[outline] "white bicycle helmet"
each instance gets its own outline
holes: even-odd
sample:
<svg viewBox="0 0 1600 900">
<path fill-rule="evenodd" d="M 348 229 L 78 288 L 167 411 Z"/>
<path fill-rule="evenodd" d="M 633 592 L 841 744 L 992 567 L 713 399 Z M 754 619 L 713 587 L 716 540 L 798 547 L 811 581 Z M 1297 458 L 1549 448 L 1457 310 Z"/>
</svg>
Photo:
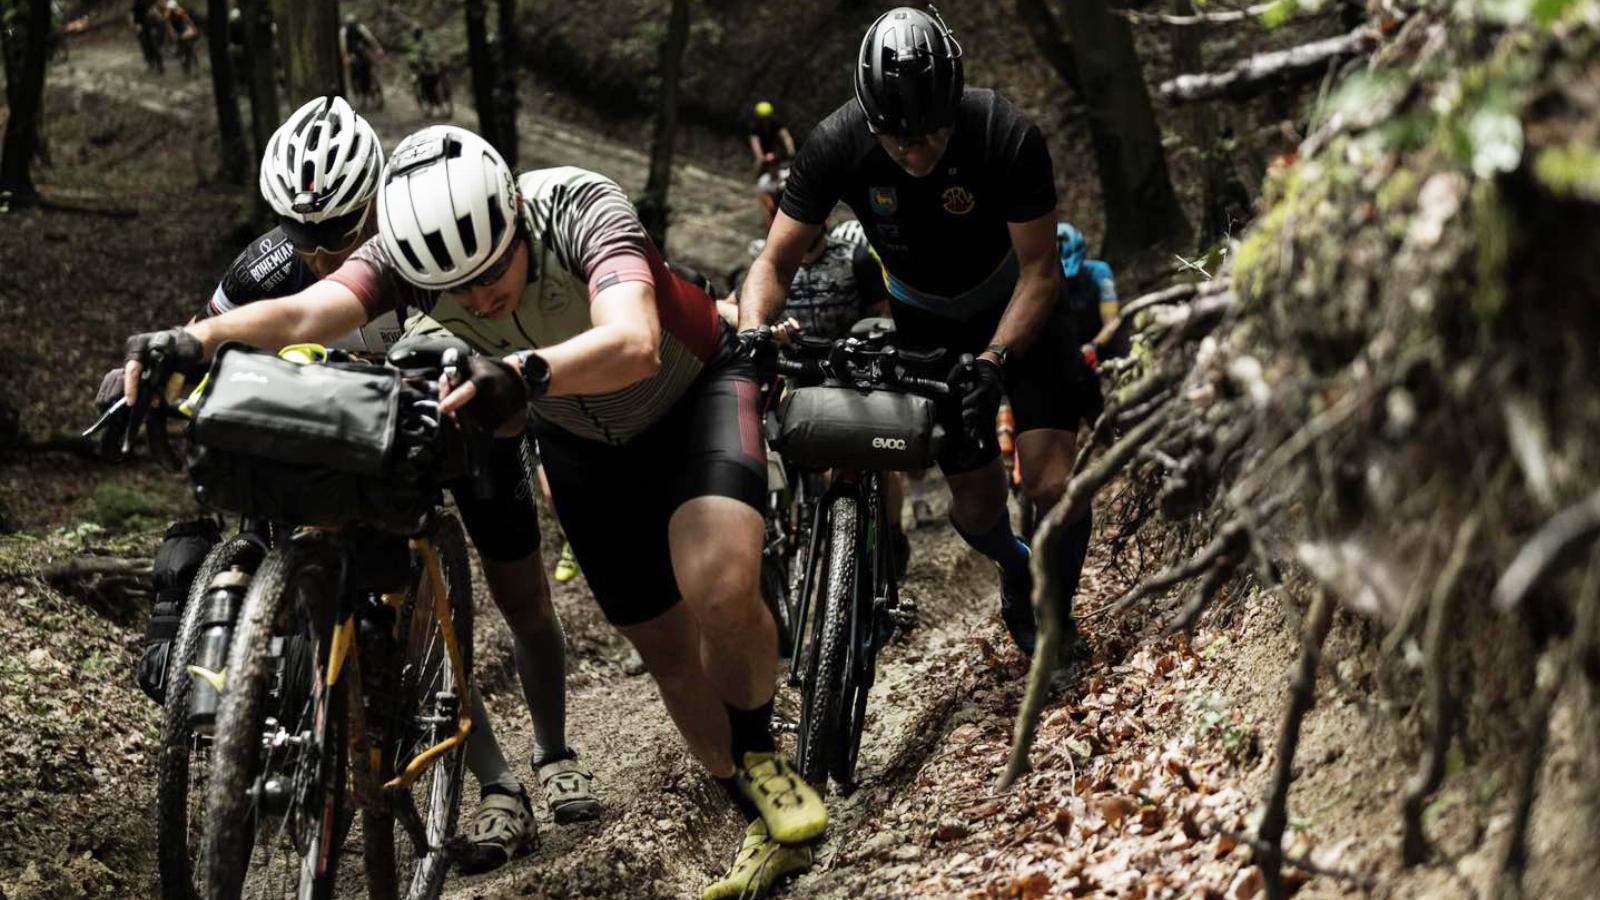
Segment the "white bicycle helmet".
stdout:
<svg viewBox="0 0 1600 900">
<path fill-rule="evenodd" d="M 315 98 L 296 110 L 270 138 L 260 166 L 260 190 L 287 229 L 297 223 L 315 225 L 350 216 L 353 228 L 365 214 L 378 182 L 385 158 L 373 128 L 339 96 Z"/>
<path fill-rule="evenodd" d="M 864 228 L 859 220 L 851 219 L 842 222 L 831 230 L 830 235 L 833 239 L 852 245 L 858 245 L 867 243 Z"/>
<path fill-rule="evenodd" d="M 518 201 L 513 173 L 498 152 L 482 137 L 457 126 L 440 125 L 428 127 L 407 137 L 395 149 L 384 172 L 378 202 L 378 231 L 383 247 L 404 278 L 417 287 L 445 291 L 473 280 L 496 262 L 515 237 Z"/>
</svg>

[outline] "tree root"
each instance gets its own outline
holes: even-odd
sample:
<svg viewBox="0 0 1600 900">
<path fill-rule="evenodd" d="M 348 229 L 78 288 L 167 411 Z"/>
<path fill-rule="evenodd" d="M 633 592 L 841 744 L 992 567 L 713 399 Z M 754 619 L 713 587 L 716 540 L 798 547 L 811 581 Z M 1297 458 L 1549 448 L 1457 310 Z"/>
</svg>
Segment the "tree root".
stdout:
<svg viewBox="0 0 1600 900">
<path fill-rule="evenodd" d="M 1269 900 L 1277 900 L 1284 896 L 1280 875 L 1284 861 L 1282 837 L 1287 824 L 1287 799 L 1293 776 L 1293 759 L 1298 745 L 1302 720 L 1315 703 L 1316 675 L 1322 652 L 1332 621 L 1333 601 L 1331 592 L 1325 588 L 1318 588 L 1304 624 L 1302 651 L 1291 685 L 1291 694 L 1279 739 L 1275 768 L 1258 834 L 1261 845 L 1259 856 Z"/>
<path fill-rule="evenodd" d="M 1057 577 L 1062 531 L 1066 524 L 1075 521 L 1088 511 L 1096 492 L 1119 473 L 1167 424 L 1170 414 L 1163 410 L 1129 432 L 1097 462 L 1073 477 L 1061 499 L 1042 521 L 1036 534 L 1031 564 L 1035 586 L 1032 601 L 1039 630 L 1025 693 L 1014 728 L 1012 751 L 1007 766 L 998 783 L 997 790 L 1008 790 L 1029 767 L 1028 755 L 1035 736 L 1039 719 L 1049 693 L 1051 676 L 1062 640 L 1060 624 L 1064 588 Z"/>
<path fill-rule="evenodd" d="M 1117 601 L 1094 612 L 1095 617 L 1111 613 L 1121 613 L 1144 599 L 1181 583 L 1191 580 L 1224 565 L 1231 571 L 1248 552 L 1249 546 L 1248 526 L 1242 517 L 1224 524 L 1213 540 L 1191 558 L 1168 568 L 1141 583 Z"/>
<path fill-rule="evenodd" d="M 1537 796 L 1539 776 L 1548 742 L 1551 713 L 1571 673 L 1580 670 L 1593 647 L 1596 626 L 1600 619 L 1600 553 L 1591 557 L 1590 566 L 1578 601 L 1575 626 L 1564 657 L 1558 664 L 1553 677 L 1537 691 L 1532 705 L 1526 737 L 1527 742 L 1513 809 L 1513 820 L 1502 860 L 1501 876 L 1505 895 L 1519 896 L 1527 859 L 1527 836 L 1533 806 Z"/>
<path fill-rule="evenodd" d="M 1427 624 L 1425 685 L 1432 713 L 1432 729 L 1424 761 L 1409 783 L 1402 804 L 1403 827 L 1402 864 L 1412 866 L 1423 862 L 1429 852 L 1422 819 L 1425 802 L 1439 787 L 1443 777 L 1457 706 L 1451 691 L 1446 663 L 1452 633 L 1457 625 L 1457 612 L 1462 594 L 1458 587 L 1481 522 L 1480 515 L 1470 514 L 1458 531 L 1450 556 L 1437 580 L 1429 604 L 1429 616 Z"/>
<path fill-rule="evenodd" d="M 1493 592 L 1493 606 L 1505 614 L 1519 607 L 1530 591 L 1576 551 L 1600 536 L 1600 489 L 1582 501 L 1567 508 L 1553 517 L 1528 540 L 1502 575 Z"/>
<path fill-rule="evenodd" d="M 1204 74 L 1183 74 L 1160 85 L 1161 96 L 1170 102 L 1185 103 L 1216 99 L 1247 100 L 1278 86 L 1319 77 L 1329 62 L 1371 51 L 1378 45 L 1380 37 L 1378 30 L 1366 25 L 1346 34 L 1279 51 L 1264 53 L 1242 60 L 1224 72 Z"/>
<path fill-rule="evenodd" d="M 1345 882 L 1370 892 L 1375 886 L 1375 882 L 1370 878 L 1346 871 L 1319 866 L 1304 857 L 1282 854 L 1281 858 L 1283 864 L 1313 876 L 1326 877 Z M 1269 848 L 1260 840 L 1250 835 L 1219 828 L 1210 828 L 1209 832 L 1237 841 L 1250 847 L 1258 858 L 1268 852 Z"/>
</svg>

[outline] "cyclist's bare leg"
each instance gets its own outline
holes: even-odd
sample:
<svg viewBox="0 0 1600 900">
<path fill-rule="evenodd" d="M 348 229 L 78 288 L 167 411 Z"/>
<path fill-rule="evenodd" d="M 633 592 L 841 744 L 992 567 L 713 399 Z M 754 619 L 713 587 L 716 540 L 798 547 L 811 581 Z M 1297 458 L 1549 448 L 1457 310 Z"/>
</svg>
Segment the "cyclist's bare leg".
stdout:
<svg viewBox="0 0 1600 900">
<path fill-rule="evenodd" d="M 769 703 L 774 695 L 777 660 L 777 626 L 760 598 L 759 583 L 764 526 L 761 514 L 741 501 L 719 496 L 703 496 L 682 504 L 671 519 L 669 534 L 673 566 L 681 593 L 700 626 L 702 654 L 707 675 L 725 703 L 737 710 L 751 710 Z"/>
<path fill-rule="evenodd" d="M 1075 458 L 1077 437 L 1075 432 L 1058 429 L 1035 429 L 1020 433 L 1017 437 L 1018 454 L 1021 460 L 1025 492 L 1042 516 L 1051 510 L 1064 493 Z"/>
<path fill-rule="evenodd" d="M 728 716 L 720 697 L 708 679 L 698 649 L 702 639 L 694 614 L 681 602 L 648 622 L 619 629 L 637 650 L 656 683 L 668 712 L 696 758 L 717 778 L 730 778 L 735 768 L 731 754 Z"/>
<path fill-rule="evenodd" d="M 945 478 L 951 492 L 950 519 L 959 531 L 966 534 L 979 534 L 989 531 L 1005 515 L 1008 492 L 1005 474 L 998 458 L 975 470 Z"/>
<path fill-rule="evenodd" d="M 513 654 L 524 695 L 533 721 L 537 757 L 541 759 L 567 750 L 565 727 L 565 686 L 566 680 L 564 635 L 554 609 L 539 555 L 536 551 L 522 559 L 510 562 L 482 559 L 486 585 L 513 634 Z"/>
</svg>

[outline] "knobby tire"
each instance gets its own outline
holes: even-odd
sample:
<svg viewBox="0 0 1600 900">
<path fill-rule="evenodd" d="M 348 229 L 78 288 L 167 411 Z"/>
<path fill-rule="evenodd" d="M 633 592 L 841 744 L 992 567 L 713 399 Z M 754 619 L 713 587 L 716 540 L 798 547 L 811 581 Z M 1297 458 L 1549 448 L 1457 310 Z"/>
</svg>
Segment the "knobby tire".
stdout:
<svg viewBox="0 0 1600 900">
<path fill-rule="evenodd" d="M 310 620 L 296 592 L 335 592 L 339 576 L 337 563 L 317 540 L 284 544 L 272 549 L 249 584 L 229 655 L 228 682 L 218 714 L 205 832 L 205 850 L 209 896 L 226 900 L 242 896 L 257 844 L 258 809 L 252 791 L 262 764 L 263 720 L 269 709 L 269 691 L 278 668 L 272 646 L 284 623 Z M 284 654 L 291 663 L 309 653 L 310 673 L 285 670 L 280 689 L 294 696 L 304 691 L 308 700 L 320 692 L 326 705 L 312 721 L 323 725 L 314 762 L 321 771 L 320 797 L 316 798 L 318 821 L 306 841 L 307 852 L 297 860 L 294 894 L 302 900 L 329 900 L 333 893 L 345 823 L 343 810 L 346 776 L 346 684 L 342 681 L 329 691 L 314 682 L 324 676 L 328 649 L 324 635 L 331 634 L 332 625 L 311 623 L 308 645 Z M 319 870 L 307 871 L 306 861 L 322 854 L 326 862 Z M 315 676 L 311 683 L 289 684 L 305 673 Z M 282 644 L 292 644 L 296 633 L 292 631 Z M 272 834 L 266 839 L 281 842 L 282 834 Z M 272 891 L 265 896 L 289 896 L 283 892 Z"/>
<path fill-rule="evenodd" d="M 860 523 L 856 497 L 842 493 L 831 500 L 827 523 L 827 533 L 821 549 L 827 561 L 827 576 L 816 613 L 809 676 L 805 682 L 802 704 L 798 763 L 802 776 L 823 791 L 840 746 L 839 737 L 843 721 L 843 697 L 849 653 L 852 611 L 855 604 Z"/>
<path fill-rule="evenodd" d="M 204 599 L 213 578 L 235 566 L 251 573 L 261 562 L 262 546 L 255 540 L 238 536 L 216 545 L 203 560 L 192 583 L 168 668 L 157 790 L 158 867 L 163 900 L 195 900 L 204 894 L 203 872 L 198 871 L 204 815 L 205 787 L 204 773 L 191 778 L 198 752 L 188 718 L 194 680 L 188 671 L 199 643 L 201 623 L 205 615 Z M 191 800 L 199 800 L 193 811 L 200 814 L 191 818 Z"/>
</svg>

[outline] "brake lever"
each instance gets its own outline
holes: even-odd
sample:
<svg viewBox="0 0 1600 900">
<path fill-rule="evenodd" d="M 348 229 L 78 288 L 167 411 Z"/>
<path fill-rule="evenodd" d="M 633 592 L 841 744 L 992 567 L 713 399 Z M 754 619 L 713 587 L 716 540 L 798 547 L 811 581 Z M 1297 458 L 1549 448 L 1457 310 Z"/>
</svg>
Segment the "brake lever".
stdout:
<svg viewBox="0 0 1600 900">
<path fill-rule="evenodd" d="M 118 399 L 100 415 L 98 419 L 81 433 L 81 438 L 91 438 L 103 431 L 113 426 L 115 419 L 127 415 L 128 404 L 125 397 Z"/>
<path fill-rule="evenodd" d="M 128 426 L 122 441 L 120 452 L 123 457 L 130 455 L 133 449 L 133 443 L 140 428 L 144 425 L 155 400 L 155 390 L 151 368 L 147 368 L 140 373 L 138 397 L 129 407 L 130 412 Z"/>
</svg>

